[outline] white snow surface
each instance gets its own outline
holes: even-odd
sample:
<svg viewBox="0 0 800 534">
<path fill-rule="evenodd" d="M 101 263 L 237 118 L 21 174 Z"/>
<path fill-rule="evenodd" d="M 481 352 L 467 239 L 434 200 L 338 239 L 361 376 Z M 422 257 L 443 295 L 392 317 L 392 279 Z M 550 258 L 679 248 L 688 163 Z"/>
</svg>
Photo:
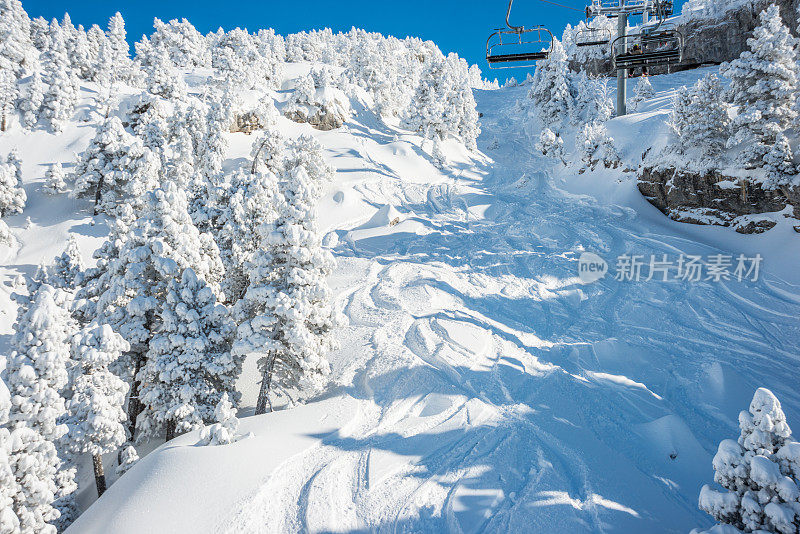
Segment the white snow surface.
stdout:
<svg viewBox="0 0 800 534">
<path fill-rule="evenodd" d="M 286 135 L 313 134 L 337 172 L 317 212 L 339 265 L 329 281 L 350 324 L 338 332 L 342 348 L 330 356 L 335 381 L 328 393 L 306 405 L 252 418 L 258 378 L 254 360 L 246 362 L 239 386 L 244 395 L 238 441 L 227 446 L 201 447 L 198 431 L 179 437 L 149 453 L 91 506 L 91 477 L 83 473 L 83 513 L 68 533 L 215 532 L 685 532 L 712 522 L 697 506 L 700 487 L 714 479 L 711 459 L 720 440 L 736 433 L 738 414 L 758 387 L 770 388 L 781 401 L 790 425 L 800 425 L 800 349 L 800 246 L 788 219 L 766 234 L 745 236 L 726 228 L 694 226 L 668 220 L 639 195 L 632 172 L 647 148 L 664 146 L 671 95 L 678 86 L 692 83 L 709 69 L 651 78 L 656 96 L 640 104 L 638 113 L 606 123 L 625 166 L 578 175 L 574 168 L 557 168 L 532 150 L 539 132 L 527 132 L 513 104 L 527 93 L 527 86 L 475 92 L 484 129 L 473 154 L 452 139 L 442 145 L 450 165 L 442 171 L 432 165 L 429 142 L 382 122 L 361 108 L 341 129 L 323 133 L 281 117 L 279 125 Z M 60 161 L 68 171 L 93 134 L 95 123 L 70 123 L 61 135 L 14 131 L 0 136 L 0 155 L 17 145 L 22 155 L 28 204 L 23 214 L 6 218 L 21 248 L 0 250 L 0 350 L 7 350 L 16 310 L 10 297 L 18 274 L 32 275 L 40 261 L 52 261 L 74 233 L 87 261 L 108 230 L 100 217 L 93 226 L 88 203 L 40 192 L 47 167 Z M 618 282 L 610 276 L 586 286 L 577 278 L 577 259 L 585 250 L 597 253 L 612 264 L 620 254 L 762 254 L 763 274 L 758 282 Z M 253 136 L 230 134 L 229 168 L 247 156 Z M 93 88 L 83 85 L 84 102 Z M 305 74 L 292 67 L 287 77 Z"/>
</svg>

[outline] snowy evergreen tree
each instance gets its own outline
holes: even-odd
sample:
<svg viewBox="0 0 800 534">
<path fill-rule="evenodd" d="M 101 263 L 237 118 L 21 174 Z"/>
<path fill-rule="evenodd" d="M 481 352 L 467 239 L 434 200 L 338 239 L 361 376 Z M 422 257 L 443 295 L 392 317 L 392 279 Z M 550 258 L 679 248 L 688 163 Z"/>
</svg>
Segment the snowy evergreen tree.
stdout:
<svg viewBox="0 0 800 534">
<path fill-rule="evenodd" d="M 594 170 L 599 163 L 608 168 L 615 168 L 619 166 L 621 162 L 614 146 L 614 140 L 609 134 L 604 124 L 597 122 L 584 125 L 584 127 L 578 134 L 576 138 L 576 146 L 580 152 L 583 165 L 585 169 Z"/>
<path fill-rule="evenodd" d="M 118 12 L 110 18 L 108 23 L 107 38 L 111 48 L 111 64 L 117 69 L 124 69 L 130 61 L 129 55 L 130 49 L 127 40 L 127 34 L 124 20 L 121 14 Z"/>
<path fill-rule="evenodd" d="M 61 255 L 56 257 L 54 263 L 49 280 L 54 287 L 70 290 L 75 289 L 78 280 L 85 268 L 76 239 L 74 234 L 70 234 L 67 247 Z"/>
<path fill-rule="evenodd" d="M 31 70 L 36 64 L 36 50 L 31 39 L 31 22 L 20 1 L 16 0 L 0 0 L 0 57 L 2 61 L 6 61 L 12 66 L 17 78 L 21 77 L 26 70 Z"/>
<path fill-rule="evenodd" d="M 117 476 L 120 477 L 124 474 L 139 461 L 139 457 L 135 448 L 132 444 L 128 443 L 121 448 L 118 454 L 118 464 L 116 471 Z"/>
<path fill-rule="evenodd" d="M 159 178 L 160 166 L 156 157 L 139 139 L 126 132 L 120 120 L 116 117 L 111 117 L 103 122 L 98 129 L 92 141 L 83 153 L 75 168 L 76 183 L 72 195 L 78 197 L 93 197 L 95 202 L 95 213 L 102 212 L 113 215 L 118 211 L 118 206 L 123 202 L 128 202 L 137 207 L 142 201 L 145 193 L 157 187 Z"/>
<path fill-rule="evenodd" d="M 0 533 L 9 534 L 19 532 L 19 520 L 14 510 L 14 497 L 18 491 L 18 485 L 12 469 L 12 460 L 11 456 L 12 440 L 11 432 L 4 426 L 8 423 L 11 404 L 10 392 L 1 377 L 0 379 Z M 5 357 L 0 354 L 0 376 L 5 369 L 6 363 Z"/>
<path fill-rule="evenodd" d="M 153 56 L 150 60 L 149 64 L 145 66 L 147 89 L 151 94 L 159 96 L 168 100 L 181 100 L 186 98 L 188 89 L 184 80 L 175 70 L 173 65 L 166 51 L 156 49 Z"/>
<path fill-rule="evenodd" d="M 68 405 L 69 449 L 74 454 L 92 454 L 97 493 L 100 497 L 106 489 L 102 455 L 113 452 L 126 441 L 126 431 L 123 424 L 127 417 L 123 409 L 128 385 L 108 370 L 108 366 L 122 356 L 130 348 L 127 342 L 108 325 L 92 324 L 80 331 L 72 340 L 72 358 L 81 370 L 73 385 L 73 395 Z"/>
<path fill-rule="evenodd" d="M 144 409 L 137 420 L 142 436 L 153 435 L 161 428 L 165 428 L 167 442 L 178 433 L 185 433 L 212 421 L 214 408 L 224 393 L 238 401 L 235 383 L 241 370 L 241 361 L 231 355 L 231 345 L 234 329 L 227 309 L 218 303 L 214 291 L 188 267 L 179 278 L 173 279 L 168 286 L 166 298 L 160 311 L 160 328 L 151 341 L 142 373 L 140 396 Z"/>
<path fill-rule="evenodd" d="M 11 214 L 22 213 L 27 200 L 27 196 L 21 182 L 19 175 L 19 167 L 10 162 L 0 162 L 0 217 L 4 217 Z"/>
<path fill-rule="evenodd" d="M 634 93 L 634 97 L 630 103 L 631 110 L 635 112 L 637 111 L 642 102 L 653 97 L 654 96 L 654 92 L 649 76 L 641 76 L 638 80 Z"/>
<path fill-rule="evenodd" d="M 737 114 L 732 123 L 732 136 L 728 141 L 728 147 L 739 147 L 738 162 L 748 168 L 758 168 L 780 134 L 790 127 L 797 116 L 795 105 L 798 86 L 798 69 L 795 49 L 797 41 L 783 24 L 778 7 L 772 4 L 759 15 L 759 25 L 755 30 L 752 38 L 747 41 L 750 50 L 743 52 L 739 58 L 721 67 L 722 74 L 730 80 L 729 92 L 732 103 L 737 109 Z"/>
<path fill-rule="evenodd" d="M 798 485 L 800 470 L 800 444 L 792 441 L 791 432 L 778 400 L 768 389 L 760 388 L 756 391 L 748 411 L 742 411 L 739 416 L 740 435 L 738 440 L 722 440 L 713 461 L 716 482 L 728 491 L 721 492 L 706 485 L 701 489 L 699 506 L 721 524 L 736 527 L 736 531 L 790 534 L 800 531 L 800 489 Z"/>
<path fill-rule="evenodd" d="M 228 145 L 227 141 L 223 134 L 227 130 L 230 123 L 230 109 L 226 105 L 225 97 L 218 100 L 212 100 L 209 104 L 209 108 L 207 116 L 207 127 L 204 135 L 199 145 L 197 154 L 199 169 L 207 179 L 215 179 L 221 171 Z"/>
<path fill-rule="evenodd" d="M 564 158 L 563 139 L 548 128 L 545 128 L 540 135 L 539 139 L 534 148 L 546 157 L 556 159 L 562 162 L 562 164 L 566 165 L 566 161 Z"/>
<path fill-rule="evenodd" d="M 147 193 L 142 211 L 132 223 L 120 244 L 107 243 L 110 257 L 105 271 L 97 282 L 98 288 L 97 315 L 101 321 L 109 324 L 131 344 L 131 351 L 123 362 L 128 376 L 132 380 L 128 419 L 132 435 L 140 409 L 139 387 L 153 336 L 161 327 L 160 312 L 165 302 L 170 282 L 181 275 L 184 269 L 190 268 L 217 293 L 223 274 L 223 269 L 218 249 L 211 236 L 199 232 L 189 217 L 186 195 L 172 184 L 167 184 L 166 188 Z"/>
<path fill-rule="evenodd" d="M 16 350 L 11 355 L 6 376 L 12 395 L 10 422 L 13 432 L 19 435 L 12 440 L 13 471 L 21 487 L 15 498 L 14 509 L 24 531 L 40 532 L 47 529 L 45 523 L 58 524 L 61 513 L 52 505 L 62 506 L 67 510 L 72 508 L 70 494 L 75 489 L 73 469 L 63 469 L 54 445 L 64 434 L 67 429 L 59 422 L 65 413 L 65 403 L 61 392 L 68 380 L 69 347 L 68 340 L 76 328 L 66 308 L 66 295 L 45 284 L 40 286 L 27 309 L 22 311 L 17 324 L 13 343 Z M 62 525 L 69 518 L 62 518 Z"/>
<path fill-rule="evenodd" d="M 17 83 L 17 79 L 9 63 L 0 62 L 0 131 L 6 131 L 11 125 L 11 121 L 16 109 L 17 102 L 19 97 Z"/>
<path fill-rule="evenodd" d="M 329 290 L 325 278 L 332 268 L 332 255 L 321 247 L 313 211 L 321 193 L 321 183 L 331 177 L 330 169 L 322 161 L 319 149 L 311 139 L 302 139 L 293 147 L 280 183 L 283 200 L 280 204 L 278 218 L 273 224 L 263 223 L 258 229 L 260 245 L 248 267 L 250 283 L 244 297 L 236 305 L 235 311 L 239 326 L 233 353 L 240 356 L 252 354 L 260 355 L 259 363 L 262 379 L 256 413 L 264 413 L 271 404 L 270 396 L 274 391 L 285 392 L 294 388 L 307 392 L 316 390 L 323 385 L 330 370 L 325 354 L 334 344 L 331 331 L 339 322 L 339 315 L 332 309 Z"/>
<path fill-rule="evenodd" d="M 172 20 L 166 23 L 157 18 L 154 21 L 154 32 L 149 38 L 149 46 L 154 49 L 166 51 L 172 64 L 178 68 L 209 67 L 211 60 L 207 42 L 203 35 L 186 19 L 179 20 Z"/>
<path fill-rule="evenodd" d="M 229 444 L 236 441 L 236 435 L 239 425 L 239 421 L 236 415 L 236 411 L 234 406 L 230 400 L 227 393 L 224 393 L 217 404 L 214 411 L 214 415 L 217 422 L 204 428 L 201 432 L 200 441 L 201 445 L 209 445 L 216 446 Z"/>
<path fill-rule="evenodd" d="M 554 38 L 548 58 L 538 63 L 531 88 L 528 94 L 532 113 L 536 115 L 543 125 L 557 131 L 571 112 L 573 104 L 573 99 L 570 90 L 570 76 L 567 61 L 567 55 L 560 41 Z"/>
<path fill-rule="evenodd" d="M 44 93 L 46 88 L 39 71 L 35 71 L 32 76 L 30 81 L 26 87 L 19 105 L 24 125 L 29 129 L 33 129 L 38 123 L 44 98 Z"/>
<path fill-rule="evenodd" d="M 0 246 L 14 247 L 18 244 L 17 240 L 14 236 L 7 224 L 4 221 L 0 220 Z"/>
<path fill-rule="evenodd" d="M 692 88 L 683 87 L 676 94 L 673 101 L 673 110 L 669 124 L 675 136 L 674 143 L 669 146 L 682 154 L 691 153 L 699 161 L 714 161 L 724 151 L 726 142 L 730 132 L 730 120 L 728 114 L 728 104 L 721 99 L 722 87 L 717 77 L 713 74 L 702 77 Z"/>
<path fill-rule="evenodd" d="M 64 170 L 60 162 L 58 162 L 48 167 L 48 169 L 45 174 L 45 183 L 43 187 L 44 192 L 51 195 L 55 195 L 63 193 L 66 191 L 67 187 Z"/>
<path fill-rule="evenodd" d="M 44 61 L 48 87 L 44 95 L 40 116 L 45 120 L 54 132 L 61 132 L 65 122 L 71 118 L 73 114 L 78 101 L 79 86 L 77 77 L 70 65 L 64 42 L 63 33 L 54 20 L 51 24 L 50 40 Z"/>
</svg>

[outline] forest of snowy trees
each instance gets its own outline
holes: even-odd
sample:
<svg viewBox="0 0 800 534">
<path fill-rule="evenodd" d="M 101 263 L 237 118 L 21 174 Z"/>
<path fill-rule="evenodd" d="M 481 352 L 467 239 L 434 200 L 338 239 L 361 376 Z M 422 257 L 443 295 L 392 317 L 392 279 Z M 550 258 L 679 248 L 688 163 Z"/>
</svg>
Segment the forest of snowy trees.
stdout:
<svg viewBox="0 0 800 534">
<path fill-rule="evenodd" d="M 88 199 L 94 216 L 104 217 L 112 230 L 95 254 L 95 265 L 85 265 L 74 239 L 50 265 L 42 265 L 16 297 L 19 305 L 12 353 L 0 358 L 0 534 L 62 531 L 77 517 L 75 472 L 78 461 L 92 462 L 98 495 L 107 488 L 103 456 L 117 453 L 117 474 L 122 474 L 139 459 L 134 444 L 201 429 L 201 444 L 220 445 L 237 440 L 236 408 L 241 397 L 234 386 L 246 357 L 256 357 L 262 377 L 256 415 L 271 410 L 275 402 L 294 404 L 325 388 L 330 370 L 325 354 L 336 345 L 334 332 L 345 320 L 333 306 L 326 279 L 334 263 L 331 254 L 323 248 L 314 212 L 325 183 L 334 177 L 313 137 L 285 138 L 274 128 L 279 113 L 270 97 L 255 102 L 247 96 L 278 88 L 285 62 L 312 62 L 325 65 L 300 80 L 283 114 L 322 129 L 338 129 L 349 118 L 351 100 L 436 142 L 454 137 L 473 149 L 480 130 L 471 87 L 484 85 L 480 72 L 455 55 L 444 56 L 433 43 L 410 38 L 402 40 L 356 30 L 337 35 L 326 29 L 282 37 L 267 29 L 252 33 L 239 29 L 202 35 L 187 20 L 154 23 L 154 32 L 138 41 L 131 57 L 123 17 L 116 13 L 106 28 L 75 26 L 67 14 L 62 21 L 29 18 L 19 0 L 1 0 L 0 5 L 0 129 L 61 131 L 73 120 L 96 123 L 96 133 L 74 162 L 55 162 L 46 169 L 43 193 Z M 22 213 L 26 204 L 19 154 L 11 151 L 0 164 L 0 217 Z M 251 160 L 234 169 L 225 168 L 226 132 L 237 130 L 254 134 Z M 94 105 L 78 119 L 79 91 L 87 83 L 95 90 Z M 184 69 L 204 69 L 211 74 L 199 90 L 186 84 Z M 0 218 L 0 243 L 12 245 L 14 237 Z"/>
</svg>

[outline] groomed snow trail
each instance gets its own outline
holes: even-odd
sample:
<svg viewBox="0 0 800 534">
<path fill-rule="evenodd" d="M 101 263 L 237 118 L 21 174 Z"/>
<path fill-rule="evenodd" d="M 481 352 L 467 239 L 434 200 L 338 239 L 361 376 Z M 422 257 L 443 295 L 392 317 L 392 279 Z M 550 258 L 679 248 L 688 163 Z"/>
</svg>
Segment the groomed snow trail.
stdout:
<svg viewBox="0 0 800 534">
<path fill-rule="evenodd" d="M 588 286 L 577 281 L 577 258 L 585 249 L 612 261 L 623 253 L 667 255 L 729 253 L 690 236 L 638 198 L 619 205 L 565 192 L 546 161 L 535 158 L 512 105 L 525 91 L 479 92 L 483 132 L 479 145 L 484 155 L 455 163 L 426 183 L 425 176 L 409 177 L 395 166 L 400 144 L 389 133 L 362 142 L 356 155 L 326 143 L 333 163 L 342 174 L 350 163 L 359 159 L 374 179 L 356 187 L 365 201 L 382 210 L 371 221 L 337 232 L 338 279 L 350 286 L 339 302 L 350 319 L 341 348 L 332 358 L 341 393 L 359 401 L 348 425 L 282 464 L 250 499 L 217 526 L 223 531 L 238 532 L 682 532 L 710 522 L 696 507 L 700 485 L 712 481 L 711 457 L 719 440 L 736 435 L 736 415 L 759 385 L 771 388 L 781 400 L 791 423 L 800 424 L 800 393 L 797 389 L 800 298 L 796 287 L 767 273 L 757 282 L 619 282 L 610 277 Z M 622 174 L 616 170 L 596 177 L 613 181 Z"/>
</svg>

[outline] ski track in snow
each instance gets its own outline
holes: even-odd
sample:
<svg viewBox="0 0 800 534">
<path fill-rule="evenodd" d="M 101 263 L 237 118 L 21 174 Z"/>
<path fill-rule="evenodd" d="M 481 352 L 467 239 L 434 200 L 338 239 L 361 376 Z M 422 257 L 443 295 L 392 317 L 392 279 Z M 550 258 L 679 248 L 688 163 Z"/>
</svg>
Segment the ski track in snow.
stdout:
<svg viewBox="0 0 800 534">
<path fill-rule="evenodd" d="M 405 182 L 380 144 L 367 139 L 358 149 L 364 168 L 376 178 L 356 187 L 365 201 L 379 207 L 391 203 L 402 215 L 399 225 L 379 233 L 362 227 L 339 231 L 339 271 L 357 273 L 358 286 L 340 297 L 350 321 L 345 346 L 331 357 L 343 391 L 360 402 L 349 424 L 282 464 L 240 508 L 219 523 L 219 529 L 229 532 L 682 532 L 711 522 L 697 507 L 698 488 L 714 478 L 710 460 L 719 440 L 736 434 L 736 411 L 745 408 L 756 386 L 770 387 L 782 401 L 790 422 L 799 422 L 800 392 L 796 391 L 800 305 L 795 287 L 767 274 L 757 283 L 704 283 L 620 282 L 607 278 L 589 286 L 576 282 L 579 251 L 591 250 L 610 260 L 624 253 L 709 255 L 720 250 L 674 231 L 675 224 L 639 215 L 636 210 L 563 191 L 547 162 L 532 155 L 529 138 L 515 128 L 508 91 L 478 92 L 479 109 L 485 113 L 479 147 L 495 161 L 476 159 L 472 166 L 455 162 L 438 183 Z M 494 138 L 504 139 L 498 150 L 487 149 Z"/>
</svg>

